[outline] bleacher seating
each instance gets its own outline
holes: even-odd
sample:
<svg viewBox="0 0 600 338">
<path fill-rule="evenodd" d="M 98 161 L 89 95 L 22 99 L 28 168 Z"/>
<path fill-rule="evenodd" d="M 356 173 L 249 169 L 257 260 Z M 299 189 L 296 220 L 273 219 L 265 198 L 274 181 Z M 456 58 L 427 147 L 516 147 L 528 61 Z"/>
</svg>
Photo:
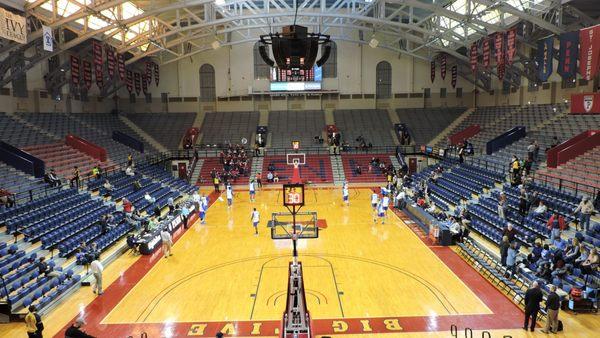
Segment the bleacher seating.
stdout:
<svg viewBox="0 0 600 338">
<path fill-rule="evenodd" d="M 384 162 L 387 167 L 390 163 L 389 158 L 389 154 L 342 154 L 341 156 L 344 169 L 344 173 L 347 181 L 352 183 L 367 182 L 385 182 L 387 178 L 382 169 L 374 165 L 369 173 L 369 164 L 373 158 L 377 158 Z M 357 166 L 361 166 L 361 174 L 358 174 L 356 170 Z"/>
<path fill-rule="evenodd" d="M 308 147 L 314 143 L 314 136 L 321 136 L 325 126 L 325 121 L 324 112 L 319 110 L 314 111 L 310 110 L 306 111 L 269 111 L 269 133 L 271 136 L 271 141 L 270 146 L 274 148 L 289 148 L 292 141 L 299 141 L 303 147 Z"/>
<path fill-rule="evenodd" d="M 213 170 L 217 172 L 223 172 L 223 166 L 220 161 L 220 158 L 215 157 L 204 159 L 202 167 L 200 171 L 199 182 L 204 185 L 213 185 L 212 180 L 211 173 Z M 251 165 L 251 157 L 247 166 L 247 171 L 244 175 L 240 175 L 237 179 L 232 182 L 234 184 L 246 184 L 249 182 L 249 178 Z M 264 178 L 266 174 L 264 174 L 263 177 Z"/>
<path fill-rule="evenodd" d="M 536 172 L 536 176 L 541 180 L 552 184 L 556 186 L 561 186 L 574 191 L 584 192 L 591 195 L 596 191 L 600 190 L 600 146 L 593 149 L 566 163 L 555 168 L 544 167 Z"/>
<path fill-rule="evenodd" d="M 126 116 L 129 119 L 153 138 L 168 149 L 177 149 L 181 140 L 188 129 L 191 128 L 196 117 L 196 113 L 133 113 Z"/>
<path fill-rule="evenodd" d="M 224 144 L 228 143 L 235 144 L 241 144 L 241 139 L 246 138 L 250 143 L 252 135 L 255 131 L 259 120 L 259 112 L 207 112 L 201 130 L 202 138 L 199 142 L 205 145 Z"/>
<path fill-rule="evenodd" d="M 12 118 L 4 112 L 0 112 L 0 140 L 4 141 L 16 147 L 20 147 L 29 145 L 47 143 L 55 142 L 56 140 L 51 138 L 44 134 Z"/>
<path fill-rule="evenodd" d="M 47 170 L 54 169 L 58 176 L 66 177 L 70 177 L 74 166 L 78 166 L 80 172 L 82 177 L 90 173 L 91 169 L 96 165 L 102 168 L 105 168 L 113 164 L 110 162 L 101 162 L 81 152 L 62 143 L 53 143 L 49 144 L 46 144 L 24 147 L 23 150 L 43 160 Z"/>
<path fill-rule="evenodd" d="M 396 111 L 401 122 L 407 125 L 409 133 L 416 144 L 427 144 L 462 114 L 467 108 L 456 107 L 454 108 L 413 108 L 397 109 Z"/>
<path fill-rule="evenodd" d="M 41 179 L 37 179 L 32 176 L 18 170 L 0 161 L 0 188 L 8 191 L 12 193 L 16 193 L 28 191 L 28 190 L 37 188 L 44 185 Z"/>
<path fill-rule="evenodd" d="M 359 136 L 363 136 L 367 143 L 371 143 L 374 146 L 395 146 L 396 142 L 392 136 L 394 134 L 392 122 L 387 111 L 378 109 L 360 109 L 355 110 L 334 110 L 335 125 L 341 133 L 343 141 L 347 141 L 352 146 L 358 145 L 356 140 Z"/>
<path fill-rule="evenodd" d="M 306 164 L 299 167 L 300 176 L 303 182 L 320 183 L 329 183 L 333 182 L 333 176 L 330 159 L 328 155 L 309 155 L 306 156 Z M 286 183 L 292 178 L 293 172 L 293 166 L 287 165 L 286 156 L 266 156 L 263 161 L 262 178 L 263 184 L 269 184 L 266 179 L 269 167 L 273 166 L 275 170 L 273 171 L 279 176 L 279 184 Z"/>
</svg>

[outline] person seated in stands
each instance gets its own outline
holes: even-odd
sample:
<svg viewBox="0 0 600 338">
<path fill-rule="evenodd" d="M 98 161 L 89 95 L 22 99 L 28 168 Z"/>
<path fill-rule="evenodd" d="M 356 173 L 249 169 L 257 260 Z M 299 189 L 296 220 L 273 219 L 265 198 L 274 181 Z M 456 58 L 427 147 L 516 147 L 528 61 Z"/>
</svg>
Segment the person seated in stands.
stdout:
<svg viewBox="0 0 600 338">
<path fill-rule="evenodd" d="M 133 157 L 131 153 L 129 153 L 127 157 L 127 167 L 132 167 L 134 166 Z"/>
<path fill-rule="evenodd" d="M 4 206 L 6 208 L 10 208 L 14 207 L 15 203 L 13 198 L 11 198 L 11 194 L 8 191 L 0 189 L 0 206 Z"/>
<path fill-rule="evenodd" d="M 567 248 L 567 244 L 568 245 L 567 241 L 562 238 L 563 237 L 559 235 L 559 236 L 554 238 L 552 242 L 552 244 L 556 249 L 562 251 L 560 252 L 564 252 Z"/>
<path fill-rule="evenodd" d="M 125 174 L 128 176 L 132 177 L 136 175 L 135 174 L 134 170 L 132 166 L 127 166 L 125 170 Z"/>
<path fill-rule="evenodd" d="M 277 173 L 275 172 L 273 175 L 273 182 L 279 182 L 279 177 Z"/>
<path fill-rule="evenodd" d="M 144 196 L 144 198 L 149 204 L 153 204 L 157 201 L 156 200 L 155 198 L 151 196 L 149 192 L 146 192 Z"/>
<path fill-rule="evenodd" d="M 79 189 L 79 185 L 80 183 L 79 178 L 80 180 L 80 175 L 79 170 L 77 166 L 74 166 L 73 169 L 72 176 L 69 183 L 71 188 L 76 187 Z"/>
<path fill-rule="evenodd" d="M 361 175 L 362 173 L 362 169 L 360 165 L 358 163 L 355 168 L 355 171 L 356 175 Z"/>
<path fill-rule="evenodd" d="M 139 253 L 139 247 L 140 243 L 136 240 L 135 235 L 131 234 L 127 236 L 126 241 L 128 248 L 130 248 L 131 249 L 133 253 Z"/>
<path fill-rule="evenodd" d="M 59 272 L 55 271 L 54 270 L 49 264 L 45 262 L 45 258 L 44 256 L 40 257 L 36 264 L 36 268 L 37 268 L 40 275 L 44 275 L 47 277 L 57 277 L 61 274 Z"/>
<path fill-rule="evenodd" d="M 544 244 L 543 247 L 542 251 L 540 255 L 540 258 L 538 262 L 538 266 L 543 264 L 545 263 L 549 263 L 552 261 L 553 255 L 553 254 L 548 244 Z"/>
<path fill-rule="evenodd" d="M 600 263 L 600 258 L 597 251 L 597 247 L 596 249 L 595 247 L 591 249 L 589 254 L 585 260 L 580 264 L 580 267 L 583 273 L 587 275 L 592 273 L 597 270 Z"/>
<path fill-rule="evenodd" d="M 565 253 L 564 258 L 566 263 L 571 264 L 581 255 L 581 249 L 582 245 L 577 238 L 572 238 L 570 243 L 565 251 Z"/>
<path fill-rule="evenodd" d="M 270 163 L 268 167 L 268 171 L 272 172 L 275 171 L 275 167 L 273 163 Z"/>
<path fill-rule="evenodd" d="M 108 197 L 112 195 L 113 187 L 111 183 L 110 183 L 108 179 L 105 179 L 105 181 L 103 185 L 104 191 L 105 196 Z"/>
<path fill-rule="evenodd" d="M 566 223 L 563 216 L 555 212 L 549 219 L 547 223 L 547 226 L 551 233 L 550 239 L 553 240 L 560 237 L 562 231 L 566 229 Z"/>
<path fill-rule="evenodd" d="M 516 230 L 511 223 L 508 223 L 507 227 L 503 229 L 502 237 L 503 236 L 507 236 L 509 240 L 511 243 L 515 241 L 517 232 Z"/>
<path fill-rule="evenodd" d="M 451 234 L 452 241 L 453 243 L 460 242 L 461 242 L 461 238 L 462 234 L 461 227 L 457 219 L 453 217 L 450 217 L 449 222 L 450 220 L 449 230 Z"/>
<path fill-rule="evenodd" d="M 88 263 L 89 262 L 91 262 L 95 260 L 99 260 L 100 256 L 100 251 L 97 246 L 97 243 L 92 243 L 86 253 Z"/>
<path fill-rule="evenodd" d="M 99 179 L 101 175 L 101 172 L 99 167 L 97 166 L 99 165 L 95 165 L 91 170 L 90 175 L 95 179 Z"/>
<path fill-rule="evenodd" d="M 48 174 L 47 172 L 44 176 L 44 181 L 50 185 L 52 187 L 60 187 L 61 185 L 62 184 L 60 179 L 56 174 L 53 168 L 52 168 Z"/>
<path fill-rule="evenodd" d="M 426 210 L 429 214 L 434 215 L 436 211 L 436 206 L 434 202 L 432 200 L 429 206 Z"/>
<path fill-rule="evenodd" d="M 507 278 L 511 278 L 512 276 L 516 271 L 517 262 L 516 261 L 518 253 L 518 247 L 516 242 L 512 242 L 509 247 L 507 251 L 506 263 L 507 269 Z"/>
<path fill-rule="evenodd" d="M 273 180 L 274 176 L 272 171 L 270 170 L 267 174 L 267 181 L 271 183 L 273 182 Z"/>
<path fill-rule="evenodd" d="M 533 211 L 534 216 L 541 216 L 545 214 L 548 210 L 547 206 L 546 206 L 542 200 L 540 200 L 538 205 Z"/>
</svg>

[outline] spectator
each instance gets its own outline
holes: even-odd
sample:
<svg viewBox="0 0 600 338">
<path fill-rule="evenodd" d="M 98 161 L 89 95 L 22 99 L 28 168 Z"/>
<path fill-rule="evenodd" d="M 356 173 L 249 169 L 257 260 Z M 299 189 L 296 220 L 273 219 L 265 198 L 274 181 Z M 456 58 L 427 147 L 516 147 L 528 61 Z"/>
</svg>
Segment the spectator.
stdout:
<svg viewBox="0 0 600 338">
<path fill-rule="evenodd" d="M 501 263 L 502 266 L 506 266 L 506 261 L 508 253 L 508 250 L 510 246 L 510 242 L 509 241 L 508 236 L 503 236 L 499 247 L 500 251 Z"/>
<path fill-rule="evenodd" d="M 156 200 L 155 198 L 151 196 L 149 192 L 146 192 L 144 196 L 144 198 L 148 203 L 152 205 L 153 204 L 157 201 Z"/>
<path fill-rule="evenodd" d="M 502 219 L 504 220 L 505 218 L 505 214 L 506 200 L 507 202 L 506 196 L 504 192 L 501 192 L 498 201 L 498 216 Z"/>
<path fill-rule="evenodd" d="M 506 264 L 507 268 L 508 278 L 511 278 L 512 276 L 516 271 L 516 260 L 518 253 L 518 249 L 517 244 L 516 242 L 512 242 L 509 247 L 507 251 Z"/>
<path fill-rule="evenodd" d="M 167 257 L 172 256 L 172 247 L 173 243 L 171 234 L 168 232 L 166 228 L 163 228 L 160 233 L 162 243 L 162 247 L 164 256 L 164 258 L 169 258 Z"/>
<path fill-rule="evenodd" d="M 29 306 L 27 315 L 25 316 L 25 320 L 27 332 L 29 338 L 43 338 L 42 331 L 44 330 L 44 326 L 42 322 L 41 317 L 37 312 L 35 305 Z"/>
<path fill-rule="evenodd" d="M 44 180 L 51 186 L 54 187 L 60 187 L 61 185 L 61 181 L 59 177 L 56 174 L 53 168 L 51 168 L 49 173 L 46 173 L 45 176 Z"/>
<path fill-rule="evenodd" d="M 174 201 L 172 197 L 169 197 L 167 201 L 167 205 L 169 210 L 169 215 L 172 215 L 175 209 Z"/>
<path fill-rule="evenodd" d="M 135 175 L 135 174 L 134 170 L 132 166 L 127 166 L 125 170 L 125 174 L 130 177 L 136 176 Z"/>
<path fill-rule="evenodd" d="M 540 147 L 538 142 L 536 139 L 534 142 L 534 148 L 533 161 L 537 161 L 539 154 Z"/>
<path fill-rule="evenodd" d="M 75 186 L 76 186 L 77 189 L 79 189 L 80 181 L 80 175 L 79 170 L 77 166 L 74 166 L 71 179 L 70 178 L 70 183 L 69 183 L 71 188 Z"/>
<path fill-rule="evenodd" d="M 127 198 L 123 198 L 122 202 L 123 208 L 123 212 L 125 212 L 127 214 L 131 213 L 133 208 L 132 204 Z"/>
<path fill-rule="evenodd" d="M 543 295 L 540 289 L 538 282 L 534 281 L 531 288 L 526 291 L 524 300 L 525 304 L 525 316 L 523 328 L 525 330 L 529 328 L 531 332 L 533 332 L 537 321 L 537 315 L 540 308 L 540 304 L 543 299 Z"/>
<path fill-rule="evenodd" d="M 47 277 L 57 277 L 61 274 L 58 272 L 54 271 L 52 266 L 45 262 L 45 258 L 43 255 L 41 258 L 40 256 L 38 263 L 36 263 L 36 268 L 37 268 L 40 275 L 44 275 Z"/>
<path fill-rule="evenodd" d="M 597 248 L 592 248 L 589 255 L 588 255 L 586 260 L 580 265 L 582 272 L 587 275 L 591 274 L 596 270 L 597 270 L 600 260 L 599 256 L 597 252 Z"/>
<path fill-rule="evenodd" d="M 510 243 L 514 242 L 516 238 L 517 231 L 516 230 L 511 223 L 508 223 L 507 227 L 503 229 L 502 237 L 507 236 Z"/>
<path fill-rule="evenodd" d="M 258 188 L 262 188 L 262 176 L 261 172 L 258 172 L 255 176 L 255 178 Z"/>
<path fill-rule="evenodd" d="M 14 207 L 15 203 L 14 200 L 9 192 L 4 190 L 0 190 L 0 206 L 4 206 L 6 208 L 10 208 Z"/>
<path fill-rule="evenodd" d="M 558 213 L 554 213 L 549 219 L 547 223 L 547 228 L 551 231 L 551 235 L 550 239 L 553 240 L 561 235 L 562 231 L 566 229 L 566 223 L 563 216 L 559 215 Z"/>
<path fill-rule="evenodd" d="M 83 319 L 77 319 L 65 332 L 65 338 L 95 338 L 95 337 L 88 334 L 81 330 L 81 329 L 85 323 Z"/>
<path fill-rule="evenodd" d="M 101 171 L 97 164 L 92 168 L 91 172 L 91 176 L 95 179 L 97 180 L 98 179 L 101 177 Z"/>
<path fill-rule="evenodd" d="M 528 199 L 528 195 L 525 189 L 520 189 L 519 204 L 519 213 L 521 216 L 525 216 L 527 213 L 528 208 L 527 207 Z"/>
<path fill-rule="evenodd" d="M 544 215 L 547 211 L 548 210 L 547 207 L 542 200 L 540 200 L 538 206 L 534 209 L 533 214 L 537 216 L 539 216 Z"/>
<path fill-rule="evenodd" d="M 580 248 L 582 245 L 577 238 L 573 238 L 572 241 L 571 245 L 568 246 L 566 251 L 565 252 L 565 258 L 564 258 L 566 263 L 573 263 L 581 254 L 581 248 Z"/>
<path fill-rule="evenodd" d="M 561 235 L 559 234 L 558 236 L 553 239 L 552 245 L 557 249 L 561 251 L 561 253 L 565 251 L 567 248 L 567 242 L 563 239 Z"/>
<path fill-rule="evenodd" d="M 102 295 L 103 293 L 102 284 L 102 280 L 103 266 L 99 260 L 95 258 L 90 264 L 90 270 L 92 273 L 94 280 L 95 283 L 93 288 L 93 292 L 98 295 Z"/>
<path fill-rule="evenodd" d="M 277 173 L 275 172 L 273 175 L 273 182 L 277 183 L 278 181 L 279 183 L 279 177 Z"/>
<path fill-rule="evenodd" d="M 127 157 L 127 167 L 132 167 L 134 166 L 133 157 L 131 153 L 129 153 Z"/>
<path fill-rule="evenodd" d="M 452 241 L 453 243 L 458 242 L 460 242 L 462 237 L 462 232 L 460 224 L 454 217 L 451 217 L 451 223 L 449 227 L 449 230 L 451 234 Z"/>
<path fill-rule="evenodd" d="M 546 302 L 546 307 L 547 317 L 545 329 L 541 330 L 541 332 L 546 333 L 558 333 L 558 317 L 560 306 L 560 298 L 556 292 L 556 286 L 552 284 L 548 286 L 550 291 L 547 297 Z"/>
<path fill-rule="evenodd" d="M 574 215 L 578 213 L 580 214 L 580 220 L 579 220 L 581 228 L 587 231 L 589 230 L 589 227 L 591 215 L 594 209 L 594 205 L 589 197 L 585 196 L 580 203 L 573 213 Z"/>
<path fill-rule="evenodd" d="M 105 181 L 103 185 L 103 187 L 105 190 L 105 196 L 109 197 L 110 196 L 111 196 L 113 190 L 113 186 L 111 184 L 108 180 L 109 179 L 105 179 Z"/>
<path fill-rule="evenodd" d="M 185 229 L 189 228 L 188 227 L 188 219 L 189 215 L 191 212 L 187 205 L 183 205 L 181 213 L 182 217 L 182 221 Z"/>
<path fill-rule="evenodd" d="M 214 191 L 216 192 L 220 192 L 220 187 L 219 189 L 220 184 L 220 180 L 218 176 L 216 174 L 215 177 L 213 179 Z"/>
<path fill-rule="evenodd" d="M 140 190 L 141 190 L 142 187 L 140 182 L 139 180 L 135 180 L 132 184 L 134 191 L 136 191 L 136 192 Z"/>
<path fill-rule="evenodd" d="M 534 161 L 534 159 L 535 145 L 533 141 L 531 141 L 529 145 L 527 147 L 527 159 L 531 161 Z"/>
</svg>

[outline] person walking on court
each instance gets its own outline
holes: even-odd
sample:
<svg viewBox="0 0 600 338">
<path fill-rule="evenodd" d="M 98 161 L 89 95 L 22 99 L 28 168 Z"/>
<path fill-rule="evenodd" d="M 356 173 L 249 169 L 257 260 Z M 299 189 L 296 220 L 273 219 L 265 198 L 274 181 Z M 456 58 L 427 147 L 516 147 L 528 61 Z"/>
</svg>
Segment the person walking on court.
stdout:
<svg viewBox="0 0 600 338">
<path fill-rule="evenodd" d="M 371 205 L 373 209 L 374 213 L 375 211 L 376 213 L 378 204 L 379 200 L 379 197 L 377 193 L 373 192 L 371 196 Z"/>
<path fill-rule="evenodd" d="M 254 202 L 255 200 L 255 184 L 254 180 L 250 180 L 249 185 L 249 197 L 251 202 Z"/>
<path fill-rule="evenodd" d="M 549 288 L 550 292 L 547 297 L 546 301 L 546 305 L 547 317 L 545 329 L 541 330 L 543 333 L 547 333 L 551 332 L 557 334 L 559 325 L 558 322 L 558 315 L 560 307 L 560 298 L 556 292 L 556 286 L 550 283 Z"/>
<path fill-rule="evenodd" d="M 181 210 L 182 222 L 185 229 L 189 228 L 188 227 L 188 219 L 190 212 L 190 210 L 188 206 L 184 204 Z"/>
<path fill-rule="evenodd" d="M 251 219 L 255 232 L 256 237 L 258 234 L 258 226 L 260 219 L 260 215 L 259 210 L 258 212 L 256 208 L 253 208 L 253 211 L 251 215 Z"/>
<path fill-rule="evenodd" d="M 43 338 L 42 331 L 44 330 L 44 326 L 42 322 L 41 317 L 37 312 L 35 305 L 29 306 L 27 315 L 25 316 L 25 320 L 27 332 L 29 338 Z"/>
<path fill-rule="evenodd" d="M 90 269 L 94 278 L 95 282 L 93 289 L 93 292 L 98 295 L 102 295 L 103 294 L 102 285 L 102 280 L 103 266 L 100 261 L 96 259 L 90 263 Z"/>
<path fill-rule="evenodd" d="M 343 202 L 347 205 L 349 205 L 349 194 L 348 183 L 344 181 L 342 190 L 343 198 Z"/>
<path fill-rule="evenodd" d="M 167 257 L 172 256 L 172 244 L 173 246 L 172 238 L 171 234 L 168 232 L 166 228 L 163 228 L 160 233 L 161 238 L 162 242 L 162 246 L 164 257 L 165 258 L 169 258 Z"/>
<path fill-rule="evenodd" d="M 200 204 L 199 205 L 199 218 L 201 222 L 201 224 L 205 224 L 206 212 L 204 201 L 202 200 Z"/>
<path fill-rule="evenodd" d="M 540 309 L 540 304 L 543 299 L 543 295 L 541 290 L 537 281 L 533 281 L 531 288 L 526 291 L 524 299 L 525 305 L 525 316 L 523 328 L 525 331 L 529 328 L 532 333 L 534 331 L 537 319 L 537 315 Z"/>
<path fill-rule="evenodd" d="M 232 206 L 233 198 L 233 194 L 232 187 L 230 184 L 226 186 L 226 195 L 227 199 L 228 207 L 231 207 Z"/>
<path fill-rule="evenodd" d="M 213 176 L 213 180 L 214 190 L 216 192 L 220 192 L 220 187 L 219 189 L 220 182 L 219 178 L 216 174 L 214 178 Z"/>
</svg>

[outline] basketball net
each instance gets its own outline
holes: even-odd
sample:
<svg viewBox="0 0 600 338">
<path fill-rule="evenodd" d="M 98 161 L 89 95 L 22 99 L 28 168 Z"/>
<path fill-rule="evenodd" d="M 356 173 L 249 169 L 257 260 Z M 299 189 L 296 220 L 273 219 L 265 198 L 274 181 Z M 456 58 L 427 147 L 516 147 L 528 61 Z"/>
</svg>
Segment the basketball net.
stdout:
<svg viewBox="0 0 600 338">
<path fill-rule="evenodd" d="M 293 173 L 291 181 L 292 184 L 301 184 L 302 182 L 300 175 L 299 169 L 299 165 L 298 161 L 294 161 L 293 164 Z"/>
</svg>

